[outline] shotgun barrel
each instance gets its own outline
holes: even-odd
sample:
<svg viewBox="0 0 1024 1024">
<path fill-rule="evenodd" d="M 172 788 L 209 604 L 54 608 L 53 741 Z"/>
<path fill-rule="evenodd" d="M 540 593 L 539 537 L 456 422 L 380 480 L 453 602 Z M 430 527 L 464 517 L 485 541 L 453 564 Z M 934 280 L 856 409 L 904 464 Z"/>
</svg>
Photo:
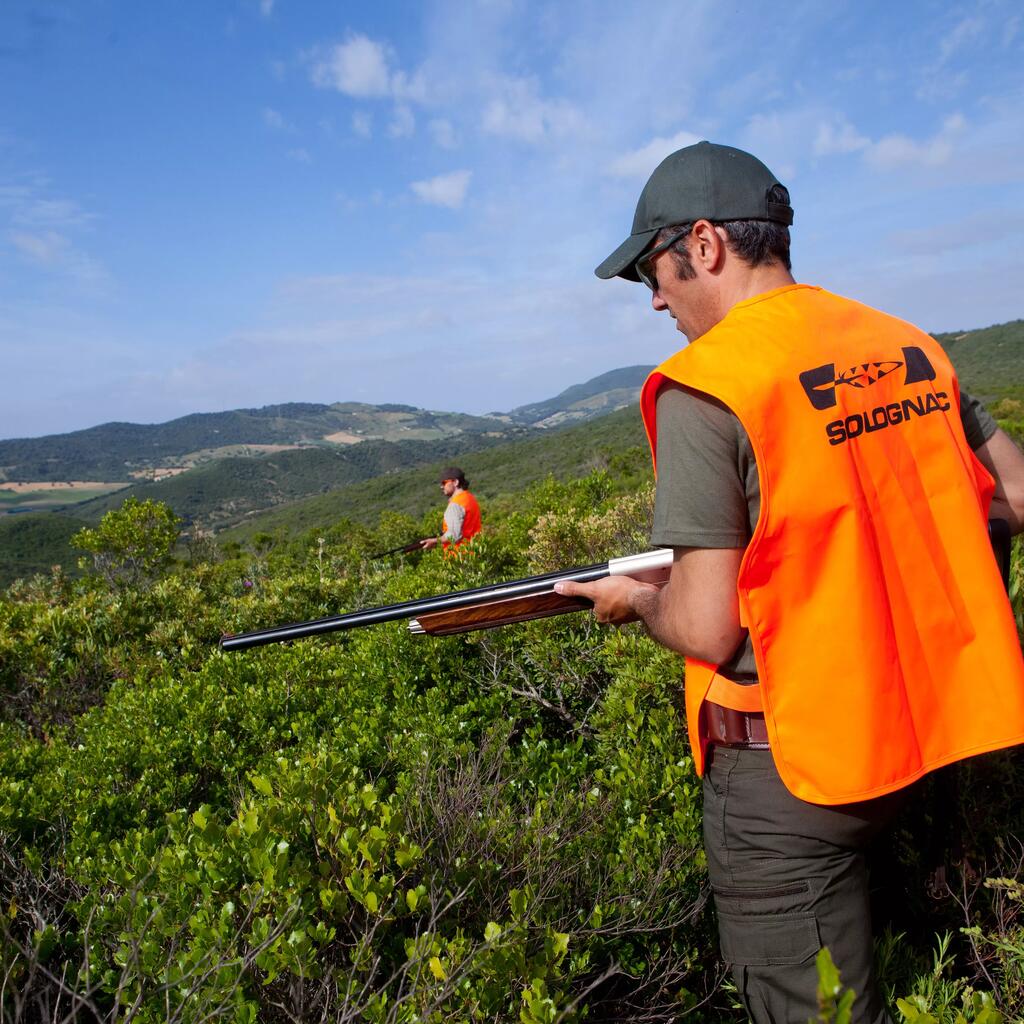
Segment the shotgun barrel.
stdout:
<svg viewBox="0 0 1024 1024">
<path fill-rule="evenodd" d="M 307 621 L 221 637 L 220 646 L 223 651 L 242 650 L 262 645 L 407 619 L 413 632 L 444 635 L 562 613 L 588 607 L 590 602 L 554 594 L 554 584 L 561 581 L 589 582 L 618 574 L 653 583 L 664 583 L 672 562 L 672 549 L 664 548 L 588 566 L 566 569 L 518 580 Z M 443 615 L 444 619 L 430 620 L 432 615 Z"/>
<path fill-rule="evenodd" d="M 424 540 L 417 539 L 403 545 L 367 556 L 371 560 L 378 559 L 396 553 L 410 553 L 415 550 L 419 549 Z"/>
</svg>

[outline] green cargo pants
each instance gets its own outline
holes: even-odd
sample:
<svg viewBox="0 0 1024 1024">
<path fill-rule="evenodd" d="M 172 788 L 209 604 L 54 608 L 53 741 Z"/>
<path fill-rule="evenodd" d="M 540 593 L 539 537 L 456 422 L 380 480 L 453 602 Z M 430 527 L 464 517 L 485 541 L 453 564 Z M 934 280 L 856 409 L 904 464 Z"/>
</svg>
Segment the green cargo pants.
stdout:
<svg viewBox="0 0 1024 1024">
<path fill-rule="evenodd" d="M 783 785 L 769 751 L 715 747 L 704 777 L 704 834 L 724 961 L 730 964 L 737 989 L 752 1020 L 757 1024 L 802 1024 L 818 1015 L 816 957 L 821 946 L 828 946 L 845 985 L 856 992 L 853 1015 L 855 1024 L 881 1024 L 890 1020 L 874 983 L 868 882 L 864 851 L 870 840 L 890 821 L 904 800 L 902 793 L 854 804 L 822 807 L 796 799 Z"/>
</svg>

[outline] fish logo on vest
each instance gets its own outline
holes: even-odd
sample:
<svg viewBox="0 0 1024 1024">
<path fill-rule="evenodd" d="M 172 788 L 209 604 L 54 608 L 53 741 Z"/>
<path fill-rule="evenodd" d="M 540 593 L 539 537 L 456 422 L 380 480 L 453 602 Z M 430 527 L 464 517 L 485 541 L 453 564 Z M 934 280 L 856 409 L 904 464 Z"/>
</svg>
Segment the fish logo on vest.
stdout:
<svg viewBox="0 0 1024 1024">
<path fill-rule="evenodd" d="M 818 410 L 826 410 L 837 405 L 836 391 L 839 386 L 845 385 L 860 389 L 873 385 L 902 366 L 906 367 L 904 385 L 933 380 L 936 376 L 934 368 L 926 355 L 919 347 L 909 346 L 902 349 L 904 360 L 872 360 L 857 364 L 837 374 L 834 362 L 800 373 L 799 380 L 812 406 Z"/>
</svg>

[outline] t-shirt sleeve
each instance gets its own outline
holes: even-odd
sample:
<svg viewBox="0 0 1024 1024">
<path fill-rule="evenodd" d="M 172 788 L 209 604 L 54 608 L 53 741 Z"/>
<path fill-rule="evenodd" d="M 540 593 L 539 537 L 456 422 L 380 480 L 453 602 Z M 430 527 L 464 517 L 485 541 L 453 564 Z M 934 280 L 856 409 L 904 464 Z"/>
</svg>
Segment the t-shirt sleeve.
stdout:
<svg viewBox="0 0 1024 1024">
<path fill-rule="evenodd" d="M 960 411 L 962 423 L 968 445 L 975 451 L 988 441 L 997 430 L 997 423 L 981 402 L 966 392 L 960 391 Z"/>
<path fill-rule="evenodd" d="M 465 508 L 457 502 L 453 501 L 447 505 L 444 515 L 444 521 L 445 531 L 442 539 L 454 542 L 462 539 L 463 526 L 465 518 Z"/>
<path fill-rule="evenodd" d="M 662 387 L 657 398 L 657 479 L 652 544 L 660 546 L 719 548 L 745 547 L 750 537 L 749 508 L 740 469 L 738 421 L 724 405 L 707 395 L 681 386 L 668 384 Z"/>
</svg>

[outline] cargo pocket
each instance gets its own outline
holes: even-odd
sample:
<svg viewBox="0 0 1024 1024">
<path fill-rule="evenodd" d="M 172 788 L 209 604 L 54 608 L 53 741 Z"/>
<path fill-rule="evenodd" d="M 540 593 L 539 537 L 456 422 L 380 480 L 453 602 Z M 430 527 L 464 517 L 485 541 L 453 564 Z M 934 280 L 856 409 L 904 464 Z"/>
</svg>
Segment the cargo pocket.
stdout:
<svg viewBox="0 0 1024 1024">
<path fill-rule="evenodd" d="M 753 967 L 803 964 L 812 959 L 821 948 L 820 933 L 814 911 L 784 909 L 788 898 L 804 895 L 809 890 L 806 882 L 756 889 L 716 889 L 715 893 L 722 957 L 727 963 Z"/>
</svg>

